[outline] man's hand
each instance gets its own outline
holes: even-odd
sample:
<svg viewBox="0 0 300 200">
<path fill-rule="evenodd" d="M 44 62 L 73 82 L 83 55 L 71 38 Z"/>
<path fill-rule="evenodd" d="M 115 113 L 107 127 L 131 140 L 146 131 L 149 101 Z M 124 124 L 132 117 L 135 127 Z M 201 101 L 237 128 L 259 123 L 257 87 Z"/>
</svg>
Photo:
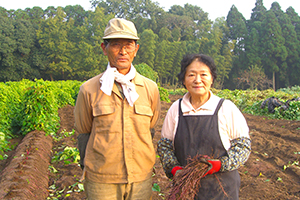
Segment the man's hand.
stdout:
<svg viewBox="0 0 300 200">
<path fill-rule="evenodd" d="M 217 159 L 206 159 L 206 160 L 210 165 L 209 170 L 202 176 L 204 177 L 209 174 L 213 174 L 220 171 L 221 167 L 221 161 Z"/>
</svg>

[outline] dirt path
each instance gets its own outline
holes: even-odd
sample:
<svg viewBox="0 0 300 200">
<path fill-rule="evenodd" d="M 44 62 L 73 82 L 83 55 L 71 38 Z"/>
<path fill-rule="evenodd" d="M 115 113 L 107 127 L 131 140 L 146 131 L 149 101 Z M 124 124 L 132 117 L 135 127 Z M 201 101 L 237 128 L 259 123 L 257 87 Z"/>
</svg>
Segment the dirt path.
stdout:
<svg viewBox="0 0 300 200">
<path fill-rule="evenodd" d="M 245 114 L 250 130 L 252 142 L 252 152 L 247 163 L 239 169 L 241 177 L 240 200 L 255 200 L 259 199 L 270 200 L 295 200 L 300 199 L 300 125 L 300 121 L 272 120 L 258 116 L 254 116 Z M 49 181 L 49 186 L 52 185 L 51 189 L 47 188 L 49 192 L 59 199 L 86 199 L 84 192 L 77 192 L 79 180 L 81 175 L 81 168 L 76 164 L 71 164 L 65 165 L 64 162 L 50 164 L 59 172 L 55 173 L 51 173 L 47 170 Z M 8 169 L 15 170 L 16 168 L 1 160 L 0 165 L 0 185 L 11 185 L 11 187 L 6 187 L 7 191 L 0 192 L 0 199 L 10 199 L 13 197 L 20 200 L 22 191 L 13 189 L 17 187 L 15 181 L 12 185 L 13 178 L 8 179 L 3 177 L 6 175 L 3 172 Z M 154 168 L 154 173 L 153 182 L 159 185 L 161 192 L 157 192 L 153 191 L 153 200 L 163 199 L 168 190 L 168 185 L 170 182 L 164 174 L 158 158 Z M 67 105 L 64 109 L 60 109 L 59 113 L 61 120 L 61 127 L 58 133 L 65 132 L 71 132 L 74 124 L 73 107 Z M 52 153 L 62 151 L 65 146 L 76 147 L 76 142 L 77 132 L 73 136 L 65 138 L 59 141 L 53 141 Z M 160 138 L 160 134 L 161 128 L 165 114 L 171 103 L 162 102 L 162 116 L 156 129 L 155 136 L 153 141 L 155 146 Z M 28 184 L 23 186 L 24 190 L 34 189 L 36 187 L 30 184 L 30 178 Z M 24 148 L 22 152 L 12 152 L 12 157 L 26 153 Z M 37 194 L 31 199 L 45 199 Z M 175 96 L 170 95 L 172 102 L 181 96 Z M 23 172 L 31 175 L 33 171 Z M 35 159 L 38 163 L 42 159 Z M 40 153 L 35 156 L 40 157 Z M 37 177 L 39 173 L 35 173 Z"/>
</svg>

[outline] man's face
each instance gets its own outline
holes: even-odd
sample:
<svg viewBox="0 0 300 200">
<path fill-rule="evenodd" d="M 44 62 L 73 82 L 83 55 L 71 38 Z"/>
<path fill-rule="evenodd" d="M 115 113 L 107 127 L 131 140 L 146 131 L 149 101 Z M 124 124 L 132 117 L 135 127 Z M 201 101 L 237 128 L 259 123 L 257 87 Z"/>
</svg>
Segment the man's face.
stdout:
<svg viewBox="0 0 300 200">
<path fill-rule="evenodd" d="M 111 67 L 116 67 L 119 72 L 120 73 L 125 75 L 129 72 L 131 65 L 137 52 L 139 48 L 139 45 L 134 42 L 136 41 L 129 39 L 110 39 L 110 40 L 107 46 L 105 46 L 102 42 L 101 46 L 105 55 L 107 56 L 110 63 Z"/>
</svg>

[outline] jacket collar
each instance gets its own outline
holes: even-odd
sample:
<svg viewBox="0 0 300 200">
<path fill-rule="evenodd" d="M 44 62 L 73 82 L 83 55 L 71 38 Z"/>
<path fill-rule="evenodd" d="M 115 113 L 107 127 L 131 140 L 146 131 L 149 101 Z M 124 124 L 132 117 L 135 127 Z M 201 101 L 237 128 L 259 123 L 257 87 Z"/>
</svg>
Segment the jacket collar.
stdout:
<svg viewBox="0 0 300 200">
<path fill-rule="evenodd" d="M 132 80 L 133 83 L 140 86 L 144 86 L 143 76 L 137 72 L 136 71 L 136 75 Z M 99 77 L 99 79 L 102 77 L 103 73 L 101 73 Z"/>
<path fill-rule="evenodd" d="M 137 72 L 136 71 L 136 76 L 135 77 L 132 81 L 135 85 L 144 86 L 144 83 L 142 75 L 141 75 Z"/>
<path fill-rule="evenodd" d="M 136 71 L 136 75 L 132 80 L 132 82 L 136 85 L 144 87 L 144 85 L 143 76 L 137 72 Z M 119 91 L 118 87 L 117 87 L 115 83 L 113 86 L 112 92 L 113 92 L 119 96 L 122 97 L 122 96 Z M 101 73 L 99 77 L 99 79 L 102 77 L 103 73 Z M 100 87 L 99 88 L 100 90 Z"/>
</svg>

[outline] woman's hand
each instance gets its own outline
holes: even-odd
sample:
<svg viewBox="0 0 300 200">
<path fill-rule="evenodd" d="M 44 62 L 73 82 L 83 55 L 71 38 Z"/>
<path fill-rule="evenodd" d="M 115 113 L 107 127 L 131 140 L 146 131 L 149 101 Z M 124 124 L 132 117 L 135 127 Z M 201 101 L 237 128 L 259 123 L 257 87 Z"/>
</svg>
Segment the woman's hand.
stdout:
<svg viewBox="0 0 300 200">
<path fill-rule="evenodd" d="M 213 174 L 220 171 L 221 167 L 221 161 L 217 159 L 206 159 L 206 160 L 210 165 L 209 170 L 202 176 L 204 177 L 209 174 Z"/>
<path fill-rule="evenodd" d="M 180 166 L 175 166 L 172 170 L 171 172 L 173 175 L 174 176 L 181 171 L 182 171 L 183 168 Z"/>
</svg>

